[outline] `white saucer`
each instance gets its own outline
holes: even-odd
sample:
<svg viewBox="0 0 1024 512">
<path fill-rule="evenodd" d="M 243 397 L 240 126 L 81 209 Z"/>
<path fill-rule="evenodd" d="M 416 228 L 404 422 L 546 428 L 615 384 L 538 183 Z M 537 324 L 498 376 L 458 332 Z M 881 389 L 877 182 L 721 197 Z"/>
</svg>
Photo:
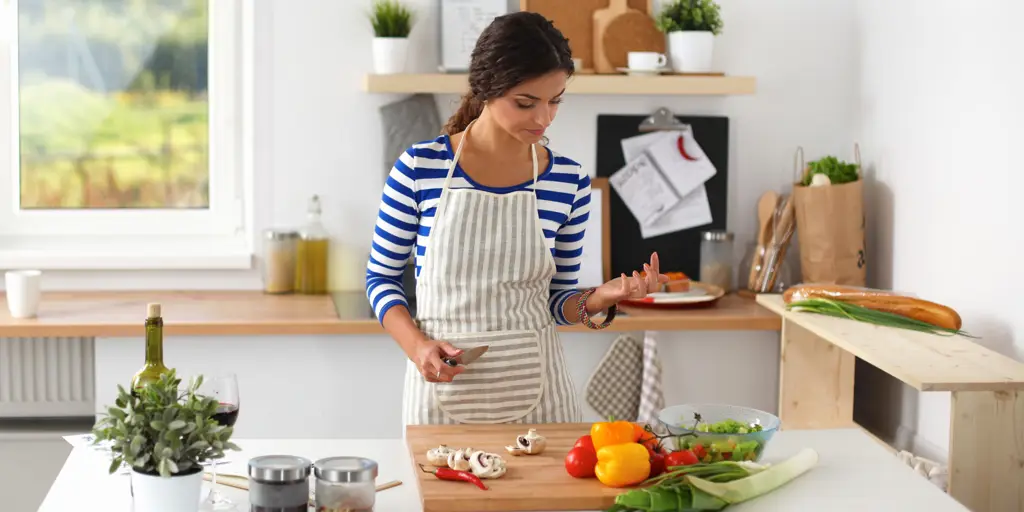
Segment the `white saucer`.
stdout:
<svg viewBox="0 0 1024 512">
<path fill-rule="evenodd" d="M 669 68 L 645 69 L 633 69 L 626 67 L 615 68 L 618 71 L 633 76 L 633 75 L 640 76 L 650 76 L 659 75 L 671 71 Z"/>
</svg>

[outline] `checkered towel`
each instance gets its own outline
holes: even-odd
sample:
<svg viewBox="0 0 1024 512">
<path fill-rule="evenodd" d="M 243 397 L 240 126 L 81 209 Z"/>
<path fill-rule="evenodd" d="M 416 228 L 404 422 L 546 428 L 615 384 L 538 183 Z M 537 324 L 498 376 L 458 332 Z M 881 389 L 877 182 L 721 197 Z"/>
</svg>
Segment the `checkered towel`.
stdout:
<svg viewBox="0 0 1024 512">
<path fill-rule="evenodd" d="M 661 383 L 661 366 L 657 350 L 656 332 L 645 332 L 643 342 L 628 334 L 621 335 L 613 342 L 587 384 L 586 400 L 602 419 L 611 416 L 617 418 L 657 425 L 657 413 L 665 407 Z"/>
<path fill-rule="evenodd" d="M 643 345 L 632 336 L 625 334 L 618 337 L 611 345 L 589 380 L 586 387 L 586 401 L 602 419 L 613 416 L 617 419 L 634 421 L 639 407 L 642 384 L 643 354 Z"/>
<path fill-rule="evenodd" d="M 637 421 L 654 426 L 658 425 L 658 413 L 666 406 L 662 389 L 661 368 L 660 359 L 658 355 L 656 332 L 648 331 L 644 335 L 643 347 L 642 380 L 640 395 Z"/>
</svg>

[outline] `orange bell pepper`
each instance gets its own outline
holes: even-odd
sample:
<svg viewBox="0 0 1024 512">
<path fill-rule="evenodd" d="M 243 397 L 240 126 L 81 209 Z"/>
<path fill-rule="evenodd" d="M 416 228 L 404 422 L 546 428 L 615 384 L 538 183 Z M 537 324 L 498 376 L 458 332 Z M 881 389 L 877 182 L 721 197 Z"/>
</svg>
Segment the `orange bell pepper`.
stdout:
<svg viewBox="0 0 1024 512">
<path fill-rule="evenodd" d="M 616 421 L 600 422 L 592 424 L 590 433 L 595 450 L 599 451 L 602 447 L 626 443 L 631 443 L 635 441 L 634 432 L 634 427 L 631 421 Z"/>
<path fill-rule="evenodd" d="M 598 462 L 595 468 L 595 474 L 598 480 L 603 484 L 610 487 L 625 487 L 639 483 L 647 479 L 650 474 L 651 467 L 650 462 L 650 454 L 646 446 L 633 442 L 605 446 L 597 451 Z"/>
<path fill-rule="evenodd" d="M 649 447 L 653 449 L 658 446 L 658 439 L 653 433 L 646 430 L 644 425 L 638 423 L 634 423 L 634 441 L 641 444 Z"/>
</svg>

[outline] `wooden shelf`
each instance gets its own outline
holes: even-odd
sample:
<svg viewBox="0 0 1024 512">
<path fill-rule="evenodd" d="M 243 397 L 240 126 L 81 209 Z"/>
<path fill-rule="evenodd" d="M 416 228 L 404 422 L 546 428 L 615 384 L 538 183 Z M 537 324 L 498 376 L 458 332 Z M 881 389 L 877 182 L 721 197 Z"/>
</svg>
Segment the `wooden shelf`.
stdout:
<svg viewBox="0 0 1024 512">
<path fill-rule="evenodd" d="M 754 77 L 736 76 L 663 75 L 649 76 L 579 74 L 571 78 L 567 87 L 568 92 L 574 94 L 617 95 L 742 95 L 755 94 L 757 81 Z M 374 93 L 415 93 L 462 94 L 468 90 L 467 74 L 399 74 L 377 75 L 371 74 L 364 77 L 364 91 Z"/>
<path fill-rule="evenodd" d="M 44 292 L 38 317 L 33 319 L 15 319 L 10 316 L 4 299 L 0 296 L 0 337 L 140 337 L 144 335 L 143 322 L 148 301 L 161 303 L 165 322 L 165 334 L 169 336 L 193 335 L 310 335 L 323 334 L 356 335 L 381 334 L 385 332 L 374 316 L 364 293 L 360 291 L 345 291 L 319 296 L 288 295 L 284 296 L 267 295 L 257 291 L 117 291 L 95 292 Z M 756 330 L 779 331 L 783 322 L 777 315 L 749 300 L 734 296 L 725 296 L 714 307 L 681 311 L 661 311 L 625 309 L 608 331 L 661 330 Z M 579 325 L 562 327 L 560 331 L 593 332 Z"/>
<path fill-rule="evenodd" d="M 785 322 L 790 322 L 812 333 L 821 339 L 873 365 L 896 378 L 921 391 L 1004 391 L 1024 389 L 1024 364 L 997 353 L 965 337 L 959 336 L 944 336 L 886 327 L 811 313 L 787 311 L 781 295 L 765 294 L 757 296 L 757 302 L 781 316 Z"/>
</svg>

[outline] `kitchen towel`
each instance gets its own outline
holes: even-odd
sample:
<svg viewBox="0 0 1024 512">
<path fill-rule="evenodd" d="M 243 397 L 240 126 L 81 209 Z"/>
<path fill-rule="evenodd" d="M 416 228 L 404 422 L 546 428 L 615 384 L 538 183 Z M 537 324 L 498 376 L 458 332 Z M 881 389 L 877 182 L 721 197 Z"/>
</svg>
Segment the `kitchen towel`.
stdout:
<svg viewBox="0 0 1024 512">
<path fill-rule="evenodd" d="M 431 140 L 437 137 L 443 128 L 433 95 L 427 94 L 415 94 L 407 98 L 381 106 L 379 110 L 382 119 L 383 137 L 383 159 L 385 177 L 389 173 L 392 166 L 402 153 L 415 143 Z"/>
<path fill-rule="evenodd" d="M 658 353 L 656 331 L 646 331 L 644 335 L 643 349 L 641 389 L 639 399 L 637 422 L 646 423 L 654 427 L 658 426 L 658 414 L 665 406 L 665 402 L 662 387 L 662 370 Z"/>
<path fill-rule="evenodd" d="M 586 401 L 601 418 L 613 417 L 617 419 L 633 421 L 637 418 L 642 388 L 644 349 L 643 344 L 630 334 L 623 334 L 613 341 L 586 385 Z"/>
</svg>

